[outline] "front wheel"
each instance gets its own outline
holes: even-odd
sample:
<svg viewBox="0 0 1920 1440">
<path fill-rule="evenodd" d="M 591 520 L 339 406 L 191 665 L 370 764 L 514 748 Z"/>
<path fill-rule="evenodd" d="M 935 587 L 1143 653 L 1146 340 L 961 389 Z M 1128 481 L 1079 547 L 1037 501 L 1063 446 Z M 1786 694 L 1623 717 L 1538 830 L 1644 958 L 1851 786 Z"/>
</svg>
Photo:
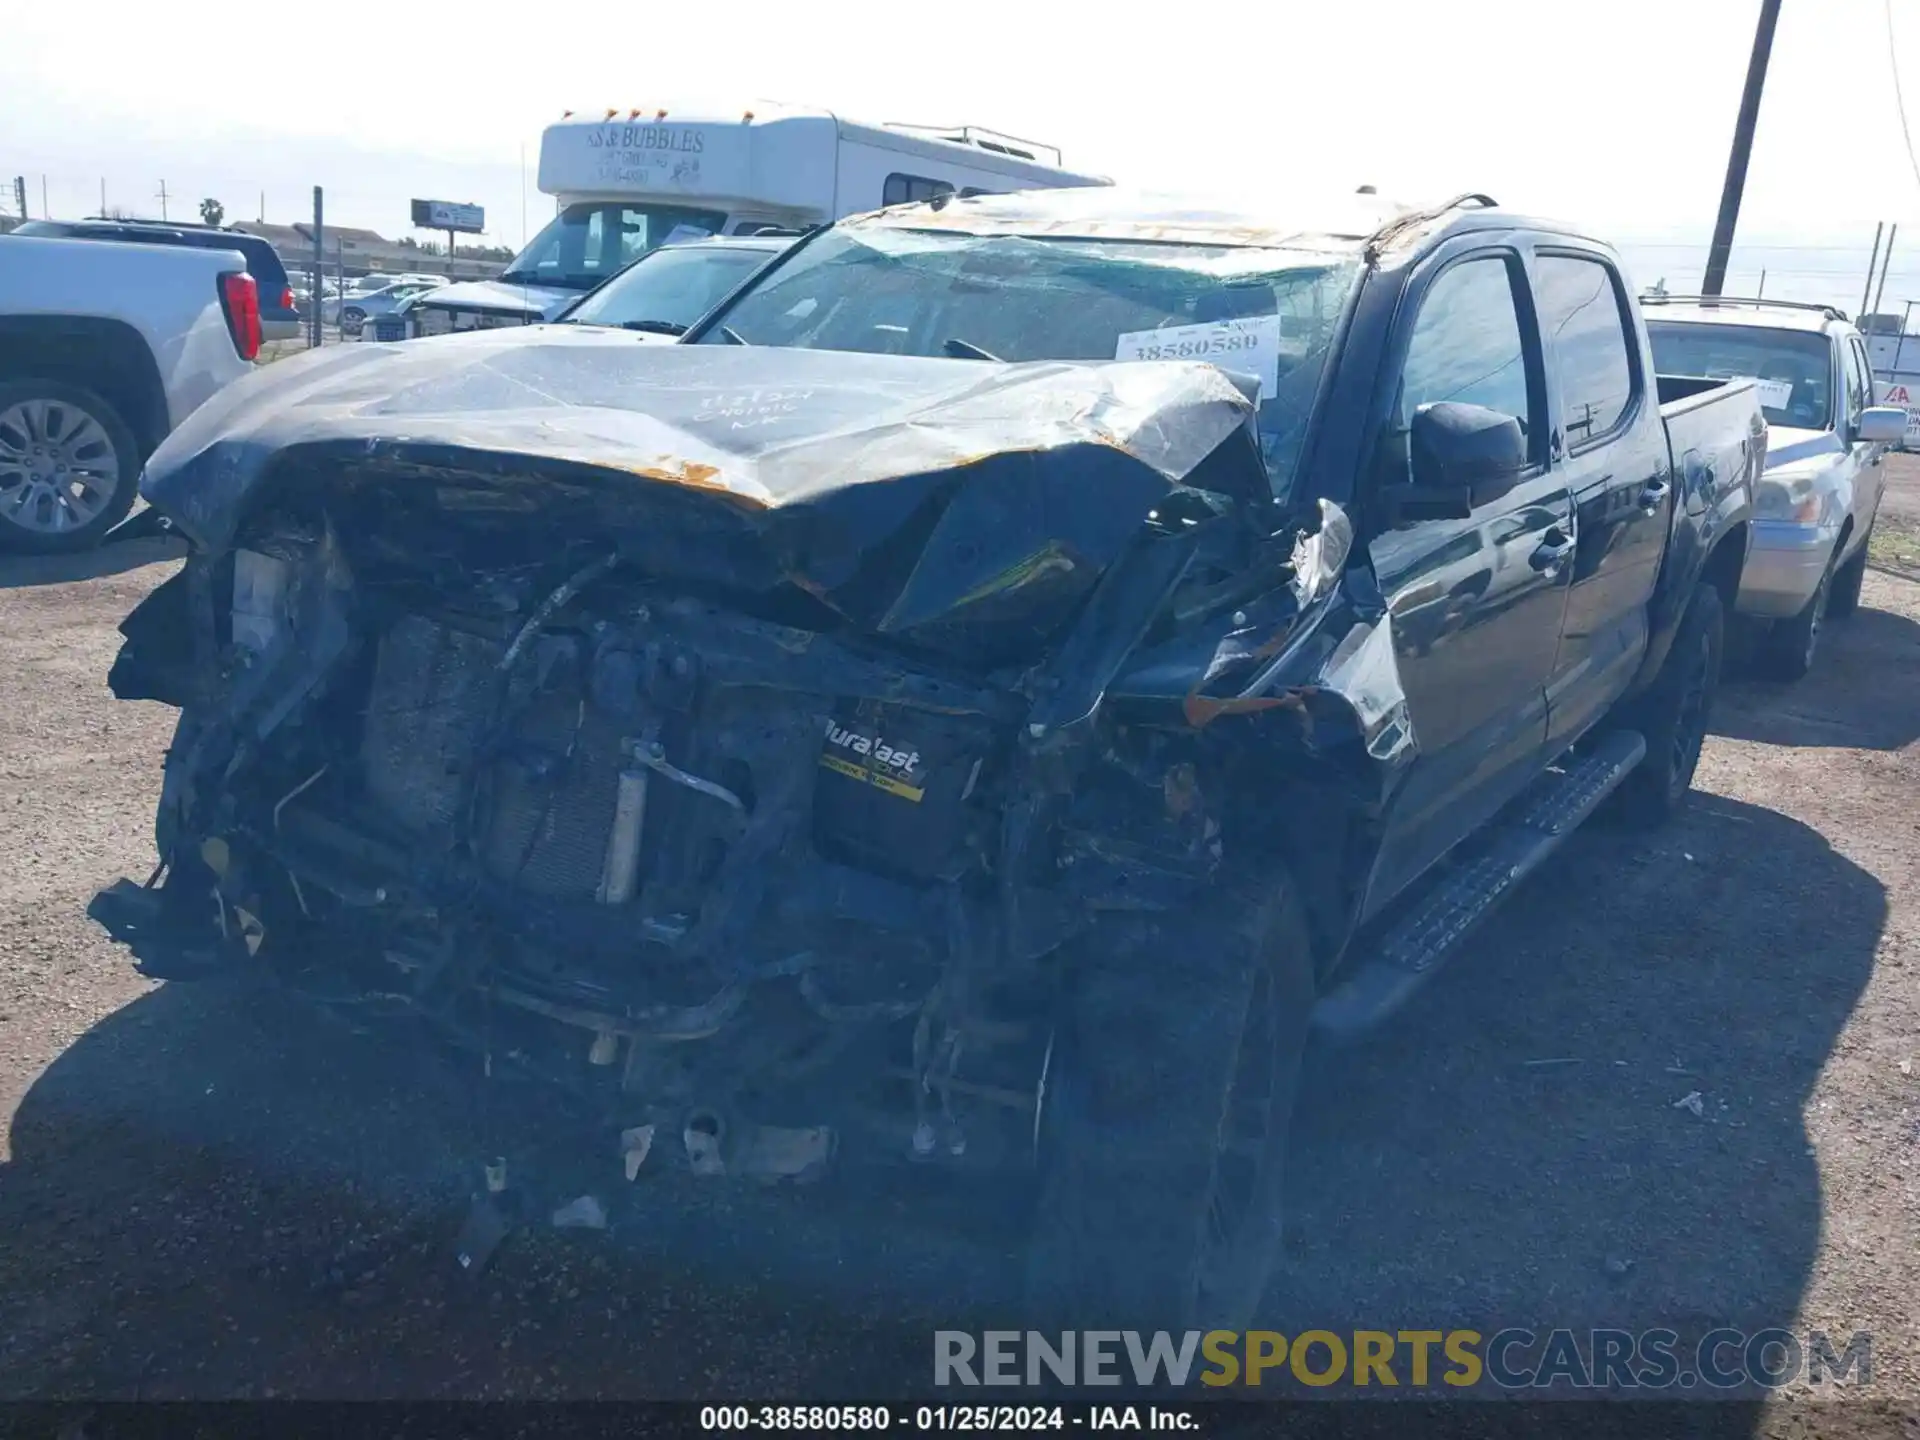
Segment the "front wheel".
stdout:
<svg viewBox="0 0 1920 1440">
<path fill-rule="evenodd" d="M 1757 657 L 1762 674 L 1767 678 L 1784 682 L 1798 681 L 1811 670 L 1832 598 L 1836 577 L 1835 564 L 1830 560 L 1812 597 L 1796 616 L 1773 624 L 1762 636 Z"/>
<path fill-rule="evenodd" d="M 0 547 L 27 553 L 61 553 L 88 549 L 129 512 L 135 498 L 141 459 L 132 431 L 113 406 L 93 391 L 47 379 L 0 383 Z"/>
<path fill-rule="evenodd" d="M 1126 946 L 1084 945 L 1073 968 L 1044 1087 L 1036 1130 L 1042 1178 L 1028 1256 L 1028 1309 L 1035 1321 L 1065 1328 L 1246 1329 L 1278 1260 L 1288 1134 L 1316 987 L 1305 917 L 1290 878 L 1276 874 L 1242 892 L 1225 894 L 1156 934 L 1135 932 Z"/>
<path fill-rule="evenodd" d="M 1868 548 L 1872 533 L 1871 524 L 1854 555 L 1835 574 L 1828 602 L 1828 615 L 1836 619 L 1847 619 L 1857 611 L 1869 557 Z"/>
</svg>

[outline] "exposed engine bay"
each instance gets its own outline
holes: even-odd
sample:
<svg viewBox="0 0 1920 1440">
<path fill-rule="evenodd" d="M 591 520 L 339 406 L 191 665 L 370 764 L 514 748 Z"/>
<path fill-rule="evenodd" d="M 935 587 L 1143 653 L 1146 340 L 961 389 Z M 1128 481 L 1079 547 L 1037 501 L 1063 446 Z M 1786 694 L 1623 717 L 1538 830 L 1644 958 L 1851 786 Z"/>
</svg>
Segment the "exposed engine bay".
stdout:
<svg viewBox="0 0 1920 1440">
<path fill-rule="evenodd" d="M 196 542 L 186 569 L 127 619 L 115 693 L 182 706 L 156 830 L 161 866 L 147 887 L 174 932 L 204 935 L 208 964 L 268 964 L 329 997 L 376 997 L 434 1019 L 496 1057 L 509 1013 L 555 1038 L 551 1069 L 620 1100 L 620 1114 L 711 1139 L 752 1122 L 853 1126 L 851 1072 L 877 1080 L 879 1127 L 915 1156 L 961 1162 L 983 1133 L 1031 1134 L 1044 1091 L 1053 999 L 1069 952 L 1114 916 L 1173 915 L 1201 900 L 1248 831 L 1250 787 L 1311 759 L 1302 794 L 1337 788 L 1319 828 L 1328 855 L 1410 744 L 1398 698 L 1339 582 L 1349 540 L 1345 517 L 1324 503 L 1308 525 L 1277 527 L 1239 395 L 1206 366 L 1153 367 L 1156 388 L 1140 389 L 1137 366 L 1048 367 L 1050 390 L 912 394 L 953 367 L 821 353 L 778 356 L 792 402 L 742 442 L 714 387 L 764 395 L 743 372 L 769 356 L 626 347 L 648 440 L 684 415 L 674 463 L 582 462 L 580 437 L 535 443 L 525 417 L 436 421 L 447 395 L 473 380 L 423 345 L 347 348 L 346 392 L 366 394 L 358 368 L 400 366 L 379 391 L 431 397 L 404 422 L 350 408 L 300 420 L 299 373 L 288 406 L 192 426 L 151 471 L 148 492 Z M 921 448 L 904 450 L 896 412 L 852 445 L 844 406 L 826 426 L 807 407 L 872 394 L 877 371 L 896 387 L 881 402 L 915 408 Z M 1003 437 L 987 449 L 926 423 L 929 413 L 968 414 Z M 721 479 L 751 445 L 758 469 L 735 489 Z M 1076 519 L 1094 486 L 1108 497 L 1099 516 Z M 1259 824 L 1301 825 L 1296 808 Z"/>
</svg>

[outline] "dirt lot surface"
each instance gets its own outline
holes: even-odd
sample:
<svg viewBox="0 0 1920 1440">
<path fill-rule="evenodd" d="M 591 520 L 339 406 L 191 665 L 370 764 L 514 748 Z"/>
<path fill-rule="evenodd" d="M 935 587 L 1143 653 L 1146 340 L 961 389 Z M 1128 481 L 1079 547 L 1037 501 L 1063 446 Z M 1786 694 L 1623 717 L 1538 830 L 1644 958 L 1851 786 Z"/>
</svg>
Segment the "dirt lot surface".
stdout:
<svg viewBox="0 0 1920 1440">
<path fill-rule="evenodd" d="M 0 564 L 0 800 L 9 857 L 0 890 L 0 1396 L 523 1396 L 874 1397 L 926 1390 L 935 1324 L 979 1326 L 1016 1292 L 1012 1242 L 917 1190 L 829 1181 L 807 1190 L 718 1190 L 651 1168 L 629 1187 L 611 1155 L 582 1161 L 532 1097 L 500 1099 L 484 1114 L 445 1062 L 256 986 L 147 982 L 85 914 L 99 886 L 153 867 L 149 828 L 172 711 L 111 700 L 104 686 L 120 616 L 172 568 L 161 549 L 81 562 Z M 1871 1331 L 1873 1398 L 1920 1401 L 1920 613 L 1920 583 L 1874 570 L 1858 617 L 1832 626 L 1814 675 L 1794 689 L 1739 685 L 1724 693 L 1691 811 L 1651 843 L 1595 829 L 1550 862 L 1404 1016 L 1364 1049 L 1322 1059 L 1301 1106 L 1287 1266 L 1264 1321 L 1279 1330 L 1593 1326 Z M 484 1155 L 504 1151 L 540 1214 L 590 1186 L 612 1216 L 607 1233 L 521 1230 L 477 1280 L 452 1264 L 452 1237 Z M 1771 1434 L 1831 1433 L 1866 1408 L 1790 1404 L 1759 1419 Z"/>
</svg>

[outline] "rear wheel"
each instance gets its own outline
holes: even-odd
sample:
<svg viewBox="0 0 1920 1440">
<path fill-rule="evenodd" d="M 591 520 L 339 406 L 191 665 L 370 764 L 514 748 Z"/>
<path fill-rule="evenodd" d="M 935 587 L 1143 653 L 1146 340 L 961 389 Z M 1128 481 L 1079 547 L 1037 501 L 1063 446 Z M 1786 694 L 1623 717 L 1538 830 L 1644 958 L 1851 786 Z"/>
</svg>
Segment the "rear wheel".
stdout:
<svg viewBox="0 0 1920 1440">
<path fill-rule="evenodd" d="M 1870 525 L 1855 554 L 1835 573 L 1828 603 L 1828 616 L 1837 619 L 1849 618 L 1857 611 L 1868 561 L 1868 544 L 1873 530 Z"/>
<path fill-rule="evenodd" d="M 1245 1329 L 1278 1260 L 1288 1132 L 1315 991 L 1306 921 L 1290 880 L 1279 874 L 1237 897 L 1225 896 L 1156 939 L 1138 934 L 1127 947 L 1084 946 L 1048 1065 L 1037 1131 L 1042 1175 L 1028 1258 L 1028 1307 L 1035 1321 L 1067 1328 Z"/>
<path fill-rule="evenodd" d="M 141 456 L 130 428 L 110 403 L 90 390 L 54 381 L 31 380 L 0 384 L 0 547 L 31 553 L 69 552 L 90 548 L 131 509 L 136 493 Z"/>
<path fill-rule="evenodd" d="M 1663 666 L 1651 687 L 1622 713 L 1622 723 L 1638 729 L 1648 744 L 1645 759 L 1617 788 L 1610 807 L 1616 817 L 1639 828 L 1652 828 L 1665 822 L 1683 806 L 1691 790 L 1721 672 L 1724 641 L 1723 603 L 1717 590 L 1703 581 L 1696 589 Z"/>
</svg>

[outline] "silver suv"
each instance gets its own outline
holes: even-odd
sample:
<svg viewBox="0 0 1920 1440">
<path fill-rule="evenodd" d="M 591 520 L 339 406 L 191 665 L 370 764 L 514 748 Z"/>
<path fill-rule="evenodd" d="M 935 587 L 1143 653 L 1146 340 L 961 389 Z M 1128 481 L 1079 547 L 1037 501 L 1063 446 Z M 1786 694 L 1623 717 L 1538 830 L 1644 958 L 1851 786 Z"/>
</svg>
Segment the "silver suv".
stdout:
<svg viewBox="0 0 1920 1440">
<path fill-rule="evenodd" d="M 1857 606 L 1867 559 L 1867 542 L 1883 488 L 1880 468 L 1884 450 L 1904 437 L 1907 416 L 1903 408 L 1875 406 L 1872 370 L 1863 338 L 1844 313 L 1831 307 L 1772 300 L 1651 294 L 1643 298 L 1658 373 L 1714 379 L 1753 378 L 1769 428 L 1766 469 L 1756 491 L 1754 535 L 1735 610 L 1757 631 L 1757 658 L 1763 670 L 1778 679 L 1796 680 L 1810 669 L 1824 618 L 1849 616 Z"/>
</svg>

